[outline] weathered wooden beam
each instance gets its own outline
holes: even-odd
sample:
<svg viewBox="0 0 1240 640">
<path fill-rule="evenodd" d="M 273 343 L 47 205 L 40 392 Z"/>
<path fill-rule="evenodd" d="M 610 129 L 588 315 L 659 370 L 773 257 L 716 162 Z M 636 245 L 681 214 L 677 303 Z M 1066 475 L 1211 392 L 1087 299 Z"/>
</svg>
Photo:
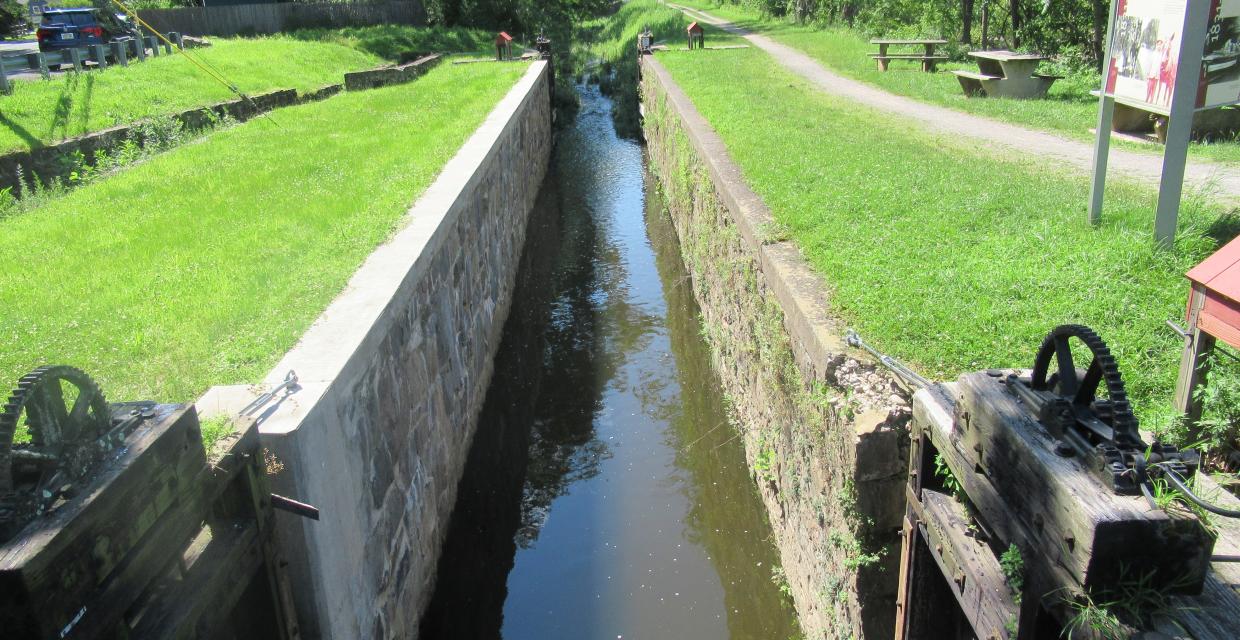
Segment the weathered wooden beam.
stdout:
<svg viewBox="0 0 1240 640">
<path fill-rule="evenodd" d="M 1208 375 L 1207 365 L 1209 356 L 1216 344 L 1215 337 L 1202 331 L 1197 324 L 1206 301 L 1205 291 L 1194 286 L 1189 300 L 1187 332 L 1173 402 L 1173 406 L 1182 413 L 1193 428 L 1202 416 L 1202 404 L 1196 396 L 1195 390 L 1205 382 Z"/>
<path fill-rule="evenodd" d="M 1173 587 L 1182 593 L 1199 590 L 1206 573 L 1213 542 L 1193 515 L 1172 515 L 1151 507 L 1142 496 L 1118 496 L 1076 457 L 1061 457 L 1055 453 L 1056 442 L 1007 388 L 1005 378 L 983 372 L 963 375 L 955 384 L 956 404 L 952 428 L 943 442 L 935 442 L 940 452 L 954 448 L 958 454 L 949 464 L 958 479 L 983 477 L 994 490 L 994 495 L 968 493 L 974 504 L 1020 523 L 1029 534 L 1032 554 L 1065 571 L 1075 582 L 1056 586 L 1089 588 L 1145 577 L 1155 586 Z"/>
<path fill-rule="evenodd" d="M 964 616 L 978 638 L 1007 638 L 1009 628 L 1016 629 L 1020 621 L 1020 609 L 994 554 L 986 544 L 970 534 L 969 521 L 962 505 L 950 496 L 924 488 L 921 495 L 923 510 L 923 531 L 934 559 L 953 587 L 952 591 Z"/>
<path fill-rule="evenodd" d="M 0 628 L 36 627 L 42 636 L 54 632 L 55 636 L 81 616 L 81 609 L 168 511 L 182 504 L 183 494 L 193 487 L 206 465 L 197 418 L 192 408 L 163 406 L 153 425 L 139 430 L 126 444 L 125 454 L 103 467 L 95 481 L 51 515 L 32 522 L 20 535 L 0 548 Z"/>
<path fill-rule="evenodd" d="M 227 618 L 220 614 L 233 609 L 262 563 L 261 544 L 258 527 L 251 519 L 219 520 L 211 529 L 211 539 L 189 568 L 183 578 L 171 584 L 147 606 L 130 636 L 136 638 L 150 638 L 185 639 L 198 637 L 197 629 L 206 617 Z"/>
</svg>

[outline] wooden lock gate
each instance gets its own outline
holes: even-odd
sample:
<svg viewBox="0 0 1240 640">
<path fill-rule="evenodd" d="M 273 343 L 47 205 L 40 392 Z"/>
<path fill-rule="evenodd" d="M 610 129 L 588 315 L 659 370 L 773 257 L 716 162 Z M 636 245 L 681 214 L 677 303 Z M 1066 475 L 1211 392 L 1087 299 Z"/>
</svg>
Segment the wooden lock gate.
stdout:
<svg viewBox="0 0 1240 640">
<path fill-rule="evenodd" d="M 233 434 L 217 444 L 209 462 L 194 406 L 135 404 L 110 406 L 113 412 L 134 408 L 149 413 L 149 419 L 125 439 L 82 490 L 54 511 L 30 522 L 17 536 L 0 545 L 0 628 L 5 638 L 299 638 L 288 581 L 273 542 L 272 498 L 267 489 L 265 465 L 254 421 L 242 419 Z"/>
<path fill-rule="evenodd" d="M 1216 520 L 1217 540 L 1210 539 L 1191 516 L 1171 515 L 1149 507 L 1144 497 L 1114 495 L 1072 459 L 1055 455 L 1053 442 L 1031 420 L 999 381 L 1016 370 L 967 374 L 954 383 L 934 384 L 915 393 L 897 611 L 897 640 L 954 639 L 1061 638 L 1067 624 L 1079 612 L 1069 603 L 1074 595 L 1128 578 L 1147 579 L 1157 571 L 1173 631 L 1153 638 L 1235 639 L 1235 626 L 1240 617 L 1240 563 L 1240 520 Z M 1023 587 L 1019 597 L 1008 583 L 999 558 L 1013 544 L 1023 559 Z M 1217 488 L 1210 498 L 1229 509 L 1240 509 L 1240 501 L 1206 479 L 1206 484 Z M 954 492 L 937 469 L 949 469 L 960 488 Z"/>
</svg>

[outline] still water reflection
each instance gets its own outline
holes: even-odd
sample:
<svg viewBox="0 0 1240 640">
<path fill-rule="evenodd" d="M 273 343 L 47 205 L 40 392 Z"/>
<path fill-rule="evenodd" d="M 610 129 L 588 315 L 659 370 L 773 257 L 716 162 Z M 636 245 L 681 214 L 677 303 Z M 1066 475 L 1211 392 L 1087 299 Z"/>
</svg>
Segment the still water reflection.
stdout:
<svg viewBox="0 0 1240 640">
<path fill-rule="evenodd" d="M 516 296 L 441 561 L 437 590 L 421 626 L 422 638 L 589 639 L 785 639 L 799 635 L 795 617 L 770 578 L 777 559 L 763 509 L 745 467 L 740 442 L 728 421 L 699 331 L 696 307 L 671 227 L 645 170 L 641 146 L 615 136 L 608 101 L 593 87 L 582 87 L 583 107 L 571 129 L 561 132 L 552 166 L 531 221 Z"/>
</svg>

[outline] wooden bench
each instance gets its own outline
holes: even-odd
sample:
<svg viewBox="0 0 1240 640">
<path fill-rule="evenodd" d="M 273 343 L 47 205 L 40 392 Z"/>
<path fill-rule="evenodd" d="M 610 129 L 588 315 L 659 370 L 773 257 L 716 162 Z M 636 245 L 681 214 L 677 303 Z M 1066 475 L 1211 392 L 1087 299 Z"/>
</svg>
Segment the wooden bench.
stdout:
<svg viewBox="0 0 1240 640">
<path fill-rule="evenodd" d="M 921 60 L 923 72 L 934 72 L 938 62 L 947 60 L 949 56 L 935 55 L 934 50 L 937 45 L 946 44 L 947 40 L 931 39 L 875 39 L 870 42 L 879 46 L 879 53 L 868 55 L 877 61 L 878 66 L 881 71 L 888 71 L 890 60 Z M 888 48 L 893 45 L 902 46 L 920 46 L 924 47 L 924 53 L 888 53 Z"/>
</svg>

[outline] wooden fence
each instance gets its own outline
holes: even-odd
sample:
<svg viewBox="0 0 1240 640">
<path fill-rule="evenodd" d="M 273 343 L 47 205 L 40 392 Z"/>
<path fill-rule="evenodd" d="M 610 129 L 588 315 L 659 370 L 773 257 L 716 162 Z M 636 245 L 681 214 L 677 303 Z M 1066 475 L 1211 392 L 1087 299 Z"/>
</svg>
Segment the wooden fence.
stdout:
<svg viewBox="0 0 1240 640">
<path fill-rule="evenodd" d="M 304 28 L 326 28 L 388 24 L 426 25 L 426 12 L 421 3 L 415 0 L 368 3 L 304 3 L 298 2 L 156 9 L 140 11 L 139 16 L 159 32 L 175 31 L 188 35 L 201 36 L 206 35 L 225 36 L 270 34 Z"/>
</svg>

